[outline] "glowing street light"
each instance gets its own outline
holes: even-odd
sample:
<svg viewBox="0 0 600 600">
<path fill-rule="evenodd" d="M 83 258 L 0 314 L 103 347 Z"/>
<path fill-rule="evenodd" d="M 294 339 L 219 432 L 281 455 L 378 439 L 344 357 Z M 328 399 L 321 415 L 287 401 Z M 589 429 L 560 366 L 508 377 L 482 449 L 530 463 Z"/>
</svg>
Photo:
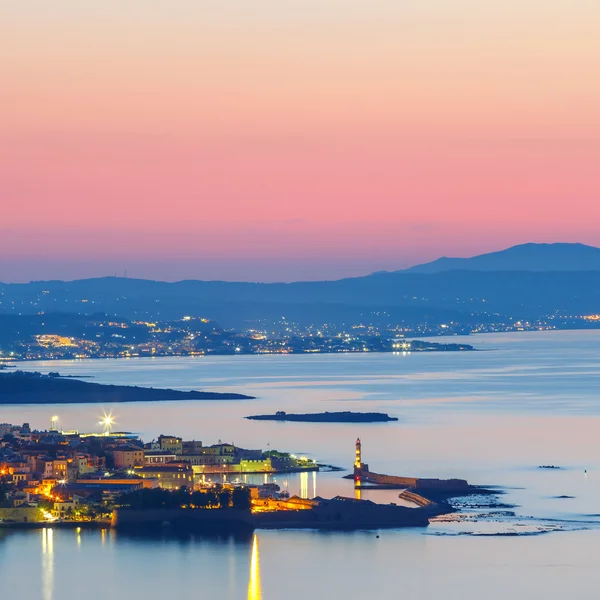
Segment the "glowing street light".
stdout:
<svg viewBox="0 0 600 600">
<path fill-rule="evenodd" d="M 111 434 L 112 427 L 115 423 L 114 418 L 111 413 L 107 414 L 105 413 L 102 418 L 99 424 L 103 426 L 104 430 L 103 434 L 107 436 Z"/>
</svg>

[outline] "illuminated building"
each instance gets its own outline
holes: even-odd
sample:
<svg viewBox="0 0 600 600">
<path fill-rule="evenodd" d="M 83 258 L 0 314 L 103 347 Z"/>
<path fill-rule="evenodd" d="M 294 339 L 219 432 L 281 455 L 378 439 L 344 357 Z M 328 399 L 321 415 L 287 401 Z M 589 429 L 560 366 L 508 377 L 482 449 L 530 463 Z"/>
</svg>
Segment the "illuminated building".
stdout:
<svg viewBox="0 0 600 600">
<path fill-rule="evenodd" d="M 182 442 L 182 438 L 174 436 L 170 436 L 160 435 L 158 439 L 159 447 L 161 451 L 167 451 L 179 454 L 182 452 L 183 445 Z"/>
<path fill-rule="evenodd" d="M 160 488 L 176 490 L 182 487 L 182 486 L 189 489 L 193 487 L 193 471 L 190 463 L 171 463 L 163 465 L 147 465 L 143 467 L 139 467 L 134 470 L 134 474 L 143 478 L 157 479 Z"/>
<path fill-rule="evenodd" d="M 145 465 L 145 454 L 143 449 L 135 446 L 121 446 L 113 451 L 114 465 L 116 469 L 125 469 Z"/>
</svg>

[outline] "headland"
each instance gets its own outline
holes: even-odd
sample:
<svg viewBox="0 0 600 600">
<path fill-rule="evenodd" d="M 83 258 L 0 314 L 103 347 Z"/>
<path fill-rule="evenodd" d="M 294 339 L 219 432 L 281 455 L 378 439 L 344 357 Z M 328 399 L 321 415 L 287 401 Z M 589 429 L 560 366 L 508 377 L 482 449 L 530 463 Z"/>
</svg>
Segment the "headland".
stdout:
<svg viewBox="0 0 600 600">
<path fill-rule="evenodd" d="M 78 403 L 83 404 L 166 401 L 197 400 L 239 400 L 254 399 L 250 396 L 233 393 L 222 393 L 151 388 L 132 386 L 106 385 L 62 377 L 57 374 L 47 375 L 36 372 L 17 371 L 9 373 L 0 373 L 0 405 L 17 404 L 63 404 Z"/>
<path fill-rule="evenodd" d="M 373 473 L 362 461 L 360 440 L 357 440 L 354 470 L 354 498 L 340 495 L 330 498 L 308 497 L 307 489 L 292 497 L 276 483 L 267 481 L 266 475 L 279 472 L 320 470 L 315 460 L 275 451 L 250 450 L 222 443 L 207 447 L 200 441 L 185 441 L 178 436 L 164 435 L 146 444 L 135 435 L 112 432 L 113 418 L 109 414 L 103 419 L 104 432 L 96 434 L 57 430 L 58 417 L 51 417 L 52 429 L 44 431 L 32 430 L 27 422 L 22 426 L 0 425 L 3 442 L 0 452 L 0 528 L 24 528 L 56 526 L 110 527 L 141 532 L 169 530 L 175 532 L 228 532 L 292 528 L 326 530 L 374 529 L 427 526 L 431 518 L 456 510 L 446 499 L 482 492 L 462 479 L 443 480 L 395 477 Z M 380 503 L 361 498 L 361 489 L 397 487 L 405 489 L 400 496 L 404 504 Z M 252 484 L 244 474 L 265 474 L 264 483 Z"/>
</svg>

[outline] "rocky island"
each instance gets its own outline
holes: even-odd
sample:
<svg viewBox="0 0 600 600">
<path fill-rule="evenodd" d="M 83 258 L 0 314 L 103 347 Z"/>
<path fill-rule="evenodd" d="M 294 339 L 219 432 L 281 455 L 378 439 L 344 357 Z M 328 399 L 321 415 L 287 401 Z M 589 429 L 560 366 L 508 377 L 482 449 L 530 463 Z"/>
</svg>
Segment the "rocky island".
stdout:
<svg viewBox="0 0 600 600">
<path fill-rule="evenodd" d="M 189 400 L 238 400 L 253 399 L 253 397 L 234 393 L 222 393 L 151 388 L 132 386 L 106 385 L 62 377 L 56 373 L 45 375 L 38 372 L 29 372 L 18 371 L 10 373 L 0 373 L 0 405 L 17 404 L 35 404 L 110 403 Z"/>
<path fill-rule="evenodd" d="M 390 416 L 384 413 L 378 413 L 374 412 L 366 413 L 352 412 L 348 411 L 300 414 L 293 414 L 279 411 L 272 415 L 257 415 L 244 417 L 249 420 L 278 421 L 311 422 L 344 423 L 363 423 L 382 422 L 397 421 L 398 418 Z"/>
<path fill-rule="evenodd" d="M 466 351 L 475 351 L 475 349 L 472 345 L 460 343 L 441 343 L 428 341 L 412 340 L 408 341 L 406 340 L 396 344 L 396 350 L 423 352 L 443 352 Z"/>
</svg>

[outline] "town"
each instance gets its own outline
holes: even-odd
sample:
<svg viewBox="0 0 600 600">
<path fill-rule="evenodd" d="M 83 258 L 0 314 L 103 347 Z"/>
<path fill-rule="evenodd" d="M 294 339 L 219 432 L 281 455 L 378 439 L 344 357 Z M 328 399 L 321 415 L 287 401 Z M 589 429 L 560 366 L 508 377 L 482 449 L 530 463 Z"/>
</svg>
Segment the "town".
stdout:
<svg viewBox="0 0 600 600">
<path fill-rule="evenodd" d="M 334 328 L 326 324 L 319 328 L 308 327 L 304 329 L 289 321 L 282 321 L 276 329 L 257 328 L 240 332 L 223 329 L 216 323 L 200 317 L 188 317 L 175 321 L 132 321 L 99 315 L 91 317 L 59 314 L 27 316 L 0 316 L 0 324 L 4 323 L 0 335 L 0 364 L 16 360 L 29 360 L 179 356 L 363 352 L 442 351 L 461 351 L 473 349 L 471 345 L 403 339 L 415 333 L 408 328 L 382 329 L 372 326 L 359 325 L 345 329 Z M 441 333 L 455 325 L 443 325 Z"/>
<path fill-rule="evenodd" d="M 276 473 L 314 471 L 320 469 L 315 460 L 282 452 L 245 449 L 226 443 L 207 445 L 195 440 L 186 441 L 174 435 L 162 435 L 147 444 L 134 434 L 113 431 L 114 420 L 111 415 L 104 415 L 100 423 L 102 431 L 97 433 L 59 430 L 57 416 L 53 416 L 49 428 L 43 431 L 33 430 L 28 422 L 21 425 L 0 424 L 0 524 L 109 522 L 114 508 L 125 496 L 133 503 L 149 500 L 163 506 L 167 498 L 175 498 L 169 492 L 193 496 L 196 506 L 237 506 L 244 495 L 255 500 L 284 500 L 290 495 L 273 483 L 266 483 L 267 476 Z M 264 484 L 250 484 L 247 479 L 253 474 L 264 475 Z"/>
<path fill-rule="evenodd" d="M 452 318 L 442 321 L 411 319 L 399 322 L 384 311 L 373 311 L 354 323 L 323 322 L 316 324 L 302 323 L 287 317 L 270 320 L 261 319 L 240 330 L 221 327 L 218 322 L 199 316 L 187 316 L 174 320 L 141 320 L 121 318 L 100 313 L 92 315 L 65 313 L 26 315 L 0 314 L 0 365 L 19 360 L 31 360 L 179 356 L 388 352 L 393 353 L 429 351 L 457 351 L 474 350 L 472 345 L 444 340 L 450 337 L 486 333 L 538 331 L 569 329 L 592 329 L 600 326 L 600 315 L 567 316 L 555 314 L 543 319 L 521 320 L 501 315 L 472 315 L 468 320 Z M 440 342 L 418 340 L 420 338 L 440 337 Z"/>
</svg>

